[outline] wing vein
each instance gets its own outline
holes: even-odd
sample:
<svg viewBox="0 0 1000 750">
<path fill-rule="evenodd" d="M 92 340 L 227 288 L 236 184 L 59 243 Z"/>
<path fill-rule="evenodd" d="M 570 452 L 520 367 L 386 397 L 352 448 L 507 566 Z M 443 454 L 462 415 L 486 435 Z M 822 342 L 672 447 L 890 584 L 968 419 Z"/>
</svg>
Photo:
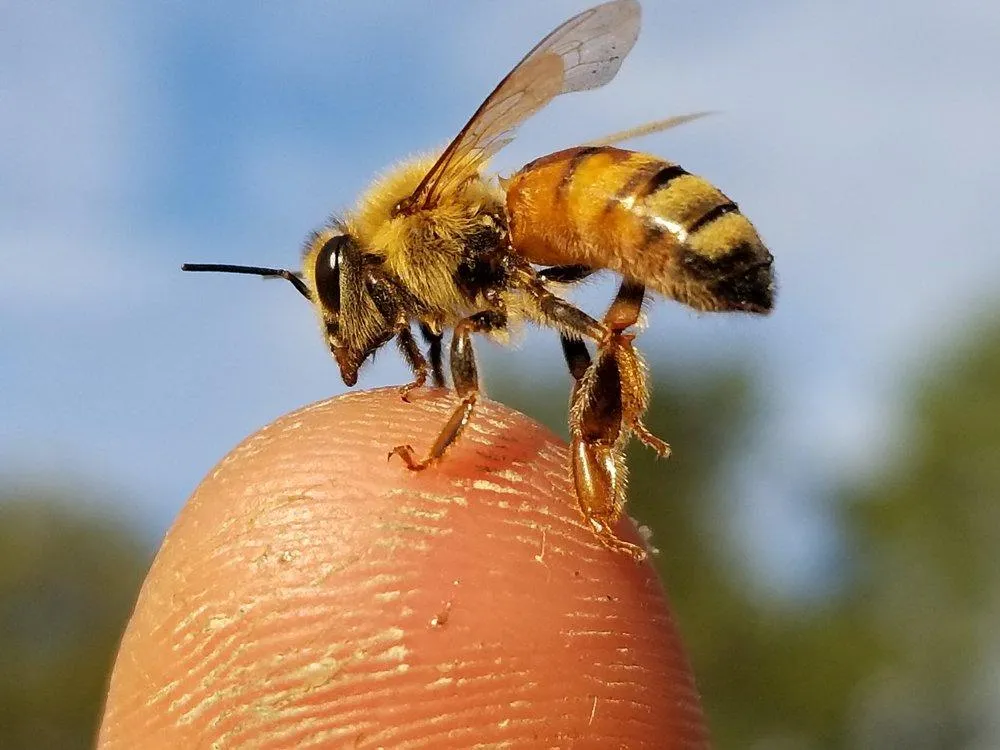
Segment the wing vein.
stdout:
<svg viewBox="0 0 1000 750">
<path fill-rule="evenodd" d="M 600 87 L 612 80 L 638 37 L 641 14 L 638 0 L 613 0 L 583 12 L 563 23 L 536 45 L 507 75 L 487 98 L 438 159 L 410 197 L 401 204 L 401 212 L 412 212 L 436 206 L 447 195 L 477 175 L 491 158 L 514 138 L 519 125 L 561 94 Z"/>
</svg>

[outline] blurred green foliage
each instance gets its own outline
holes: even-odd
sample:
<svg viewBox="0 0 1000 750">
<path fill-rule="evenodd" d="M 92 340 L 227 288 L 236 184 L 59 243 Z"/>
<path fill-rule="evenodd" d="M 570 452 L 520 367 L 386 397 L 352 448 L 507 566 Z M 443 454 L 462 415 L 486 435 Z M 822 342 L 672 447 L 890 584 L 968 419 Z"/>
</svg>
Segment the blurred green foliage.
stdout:
<svg viewBox="0 0 1000 750">
<path fill-rule="evenodd" d="M 727 470 L 754 435 L 760 387 L 739 369 L 701 372 L 695 377 L 656 363 L 655 392 L 647 423 L 675 446 L 675 455 L 663 463 L 638 446 L 631 454 L 631 513 L 654 530 L 654 541 L 664 551 L 656 560 L 668 586 L 700 685 L 718 749 L 911 748 L 923 750 L 996 747 L 1000 723 L 994 716 L 1000 636 L 1000 323 L 979 327 L 966 346 L 932 372 L 902 387 L 901 396 L 909 405 L 908 422 L 892 464 L 866 485 L 845 476 L 830 498 L 845 546 L 837 587 L 799 602 L 769 598 L 746 582 L 751 560 L 742 560 L 721 520 L 739 492 Z M 48 495 L 0 494 L 0 748 L 90 747 L 116 645 L 151 555 L 136 532 Z M 498 379 L 490 394 L 565 433 L 567 382 Z"/>
<path fill-rule="evenodd" d="M 753 436 L 759 387 L 740 370 L 701 371 L 696 378 L 655 362 L 654 394 L 647 424 L 674 445 L 674 456 L 662 463 L 638 445 L 631 450 L 630 513 L 654 531 L 653 542 L 663 550 L 656 563 L 666 581 L 699 683 L 717 748 L 764 748 L 884 748 L 947 749 L 998 746 L 997 693 L 985 694 L 1000 667 L 1000 420 L 1000 323 L 978 328 L 967 345 L 930 377 L 916 378 L 900 396 L 910 404 L 907 433 L 901 436 L 897 460 L 866 487 L 845 476 L 830 498 L 845 546 L 837 588 L 797 604 L 765 597 L 746 581 L 752 560 L 741 560 L 720 520 L 739 488 L 727 480 L 727 468 Z M 491 389 L 491 395 L 531 415 L 565 436 L 567 382 L 530 390 L 510 380 Z"/>
<path fill-rule="evenodd" d="M 92 748 L 105 689 L 117 645 L 152 553 L 133 530 L 83 509 L 72 508 L 64 499 L 40 493 L 0 492 L 0 748 L 11 750 L 42 748 Z"/>
<path fill-rule="evenodd" d="M 866 686 L 868 702 L 859 721 L 868 746 L 928 748 L 1000 747 L 1000 548 L 1000 318 L 994 316 L 972 330 L 965 345 L 927 377 L 913 383 L 905 455 L 872 485 L 844 491 L 845 522 L 854 533 L 858 559 L 863 563 L 852 595 L 858 616 L 882 643 L 885 656 Z M 873 713 L 871 707 L 888 706 L 893 710 Z"/>
</svg>

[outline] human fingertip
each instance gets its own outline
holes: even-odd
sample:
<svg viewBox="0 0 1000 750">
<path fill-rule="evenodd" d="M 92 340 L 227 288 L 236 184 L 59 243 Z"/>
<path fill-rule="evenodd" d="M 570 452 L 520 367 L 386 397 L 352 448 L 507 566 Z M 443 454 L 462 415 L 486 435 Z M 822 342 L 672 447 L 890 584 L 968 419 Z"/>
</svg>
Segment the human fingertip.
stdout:
<svg viewBox="0 0 1000 750">
<path fill-rule="evenodd" d="M 661 583 L 652 567 L 603 548 L 576 512 L 565 444 L 535 422 L 498 404 L 482 400 L 465 432 L 442 460 L 426 471 L 412 472 L 401 462 L 379 460 L 393 446 L 411 443 L 420 456 L 433 442 L 457 401 L 442 391 L 414 391 L 412 404 L 401 401 L 395 388 L 340 397 L 288 414 L 249 438 L 219 463 L 196 491 L 171 529 L 145 583 L 116 663 L 100 738 L 101 748 L 266 745 L 280 747 L 330 746 L 440 748 L 486 745 L 604 747 L 705 747 L 706 737 L 699 699 Z"/>
</svg>

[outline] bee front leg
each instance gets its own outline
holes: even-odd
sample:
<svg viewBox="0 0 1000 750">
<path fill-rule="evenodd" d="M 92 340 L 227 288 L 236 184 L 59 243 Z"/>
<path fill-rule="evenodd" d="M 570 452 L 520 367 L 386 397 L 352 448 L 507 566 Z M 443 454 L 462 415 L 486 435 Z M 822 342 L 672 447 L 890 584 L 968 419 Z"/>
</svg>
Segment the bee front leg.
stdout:
<svg viewBox="0 0 1000 750">
<path fill-rule="evenodd" d="M 488 310 L 477 313 L 462 320 L 455 326 L 450 353 L 452 376 L 455 388 L 462 400 L 448 419 L 424 460 L 417 460 L 411 445 L 397 445 L 388 456 L 399 455 L 409 469 L 417 471 L 425 469 L 437 462 L 459 437 L 471 418 L 479 395 L 479 379 L 471 337 L 471 333 L 483 333 L 503 328 L 507 323 L 506 313 L 501 310 Z"/>
<path fill-rule="evenodd" d="M 412 317 L 412 301 L 399 283 L 390 278 L 376 265 L 367 269 L 365 280 L 365 289 L 378 314 L 371 315 L 363 327 L 379 327 L 385 329 L 380 345 L 395 337 L 402 356 L 414 374 L 414 380 L 400 388 L 400 394 L 403 401 L 410 402 L 409 393 L 425 384 L 428 372 L 428 365 L 416 342 L 410 329 L 410 321 Z"/>
<path fill-rule="evenodd" d="M 426 382 L 428 371 L 428 364 L 420 350 L 413 336 L 408 324 L 397 331 L 396 337 L 399 348 L 404 358 L 414 374 L 414 380 L 400 388 L 400 395 L 404 401 L 410 402 L 409 394 L 414 390 L 423 386 Z"/>
</svg>

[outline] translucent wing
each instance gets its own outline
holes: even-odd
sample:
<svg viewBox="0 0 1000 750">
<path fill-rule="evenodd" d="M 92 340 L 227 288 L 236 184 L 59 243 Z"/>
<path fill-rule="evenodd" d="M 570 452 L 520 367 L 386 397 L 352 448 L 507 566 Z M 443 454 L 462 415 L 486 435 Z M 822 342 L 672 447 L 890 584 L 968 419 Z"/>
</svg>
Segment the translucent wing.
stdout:
<svg viewBox="0 0 1000 750">
<path fill-rule="evenodd" d="M 613 0 L 586 11 L 566 21 L 535 46 L 499 84 L 446 149 L 411 196 L 399 207 L 404 213 L 435 206 L 444 195 L 478 173 L 483 164 L 513 139 L 518 126 L 560 94 L 596 88 L 608 83 L 617 73 L 623 60 L 635 43 L 640 29 L 640 7 L 637 0 Z"/>
</svg>

